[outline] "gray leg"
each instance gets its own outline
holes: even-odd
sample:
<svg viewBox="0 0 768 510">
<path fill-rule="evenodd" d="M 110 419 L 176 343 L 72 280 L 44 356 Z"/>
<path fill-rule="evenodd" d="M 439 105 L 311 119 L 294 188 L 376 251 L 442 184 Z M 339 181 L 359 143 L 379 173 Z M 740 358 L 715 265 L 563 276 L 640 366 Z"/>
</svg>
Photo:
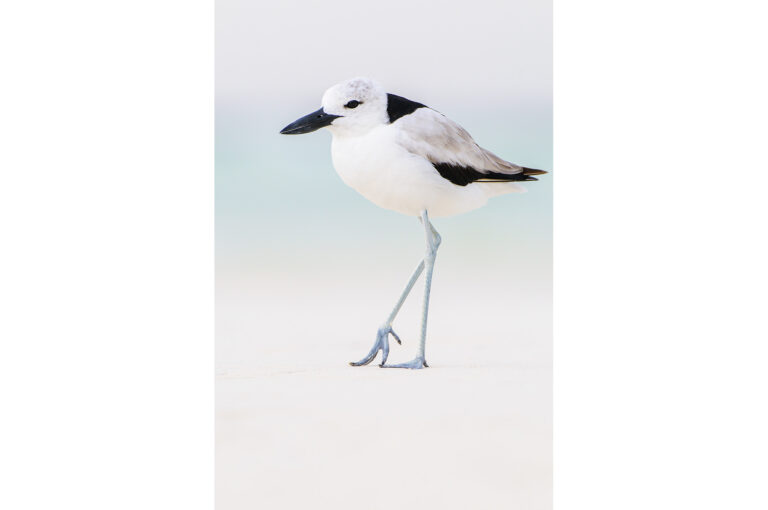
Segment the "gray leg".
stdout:
<svg viewBox="0 0 768 510">
<path fill-rule="evenodd" d="M 429 221 L 427 212 L 425 209 L 421 214 L 421 219 L 424 226 L 427 246 L 427 250 L 423 262 L 426 269 L 424 297 L 422 307 L 422 317 L 419 350 L 417 357 L 410 361 L 405 363 L 390 365 L 384 363 L 380 366 L 391 368 L 401 368 L 420 369 L 428 366 L 425 359 L 426 328 L 427 328 L 428 311 L 432 277 L 437 250 L 441 242 L 440 236 Z"/>
<path fill-rule="evenodd" d="M 366 356 L 362 360 L 355 362 L 349 362 L 353 366 L 360 366 L 369 364 L 376 356 L 381 349 L 382 353 L 382 365 L 386 362 L 389 351 L 389 335 L 390 333 L 399 344 L 402 342 L 392 328 L 392 323 L 424 268 L 424 261 L 422 260 L 414 271 L 406 286 L 393 309 L 384 324 L 378 329 L 376 341 L 371 349 Z"/>
</svg>

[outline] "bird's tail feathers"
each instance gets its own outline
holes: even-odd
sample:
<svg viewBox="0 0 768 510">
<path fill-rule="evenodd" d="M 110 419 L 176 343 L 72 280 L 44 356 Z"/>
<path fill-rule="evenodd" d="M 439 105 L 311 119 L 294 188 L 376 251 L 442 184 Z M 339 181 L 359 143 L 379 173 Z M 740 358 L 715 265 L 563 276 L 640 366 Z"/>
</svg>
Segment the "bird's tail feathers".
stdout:
<svg viewBox="0 0 768 510">
<path fill-rule="evenodd" d="M 500 183 L 504 182 L 523 181 L 537 181 L 538 179 L 532 176 L 545 174 L 548 172 L 541 170 L 533 169 L 525 167 L 518 167 L 515 169 L 523 169 L 515 173 L 487 172 L 474 182 L 496 182 Z"/>
<path fill-rule="evenodd" d="M 523 172 L 522 173 L 523 175 L 528 176 L 541 175 L 549 173 L 546 171 L 524 167 L 522 167 Z M 524 180 L 536 181 L 539 180 L 534 177 L 531 177 Z"/>
</svg>

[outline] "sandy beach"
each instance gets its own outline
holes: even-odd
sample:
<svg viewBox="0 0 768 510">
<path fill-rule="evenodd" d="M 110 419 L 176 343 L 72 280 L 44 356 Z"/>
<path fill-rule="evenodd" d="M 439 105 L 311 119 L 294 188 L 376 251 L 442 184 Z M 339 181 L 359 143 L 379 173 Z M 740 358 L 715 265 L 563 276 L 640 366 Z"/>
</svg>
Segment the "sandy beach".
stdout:
<svg viewBox="0 0 768 510">
<path fill-rule="evenodd" d="M 473 292 L 461 275 L 438 280 L 426 357 L 432 367 L 419 371 L 346 366 L 346 362 L 362 357 L 373 341 L 377 315 L 386 310 L 387 294 L 364 290 L 370 286 L 350 280 L 341 290 L 328 294 L 329 284 L 318 282 L 306 284 L 299 296 L 287 286 L 254 282 L 218 293 L 216 455 L 216 497 L 218 510 L 266 508 L 396 508 L 487 509 L 502 508 L 551 509 L 551 360 L 547 295 L 525 295 L 524 288 L 511 293 L 487 293 L 461 316 L 450 313 L 461 309 L 466 293 L 442 290 L 460 284 L 465 292 Z M 419 297 L 412 297 L 395 325 L 402 324 L 403 347 L 392 342 L 392 361 L 405 361 L 415 352 Z M 398 285 L 382 274 L 373 284 L 396 290 Z M 490 281 L 474 278 L 473 284 L 481 288 Z"/>
</svg>

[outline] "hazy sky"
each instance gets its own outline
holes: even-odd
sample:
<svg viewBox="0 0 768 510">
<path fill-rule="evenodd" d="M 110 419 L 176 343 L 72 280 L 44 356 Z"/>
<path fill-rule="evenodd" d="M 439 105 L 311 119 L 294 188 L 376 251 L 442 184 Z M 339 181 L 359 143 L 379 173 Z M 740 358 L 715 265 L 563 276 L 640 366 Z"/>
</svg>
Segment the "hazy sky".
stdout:
<svg viewBox="0 0 768 510">
<path fill-rule="evenodd" d="M 363 2 L 348 0 L 283 2 L 244 0 L 221 0 L 216 3 L 216 91 L 220 105 L 276 106 L 285 101 L 302 101 L 306 106 L 318 104 L 323 91 L 332 84 L 354 76 L 364 75 L 378 80 L 389 90 L 437 107 L 456 101 L 488 107 L 499 101 L 506 103 L 550 103 L 551 97 L 552 61 L 551 2 L 538 0 L 451 2 L 425 2 L 397 0 L 384 2 Z"/>
</svg>

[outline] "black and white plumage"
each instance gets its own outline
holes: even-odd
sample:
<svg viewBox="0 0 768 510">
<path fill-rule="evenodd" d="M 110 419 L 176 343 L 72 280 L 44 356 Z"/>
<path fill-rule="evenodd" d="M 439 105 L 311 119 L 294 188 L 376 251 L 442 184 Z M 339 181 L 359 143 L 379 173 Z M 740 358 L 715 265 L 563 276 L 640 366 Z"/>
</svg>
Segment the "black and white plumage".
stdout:
<svg viewBox="0 0 768 510">
<path fill-rule="evenodd" d="M 538 180 L 533 176 L 547 173 L 511 163 L 480 147 L 463 128 L 440 113 L 420 103 L 386 92 L 377 82 L 366 78 L 356 78 L 333 86 L 323 95 L 321 108 L 285 127 L 281 134 L 301 134 L 327 127 L 333 135 L 332 156 L 334 167 L 344 182 L 380 207 L 420 218 L 424 226 L 427 243 L 427 254 L 415 271 L 390 316 L 380 328 L 374 346 L 365 358 L 354 365 L 367 364 L 382 350 L 383 365 L 417 369 L 426 366 L 424 351 L 429 293 L 433 264 L 440 238 L 428 217 L 452 216 L 481 207 L 492 197 L 503 194 L 526 191 L 519 182 Z M 411 362 L 398 365 L 385 365 L 389 349 L 388 338 L 392 331 L 392 322 L 419 275 L 426 267 L 427 273 L 419 356 Z"/>
<path fill-rule="evenodd" d="M 282 132 L 287 134 L 308 132 L 306 124 L 311 121 L 329 129 L 333 135 L 332 152 L 334 166 L 344 182 L 381 207 L 417 217 L 425 208 L 432 217 L 450 216 L 481 207 L 491 197 L 507 193 L 526 191 L 518 182 L 536 180 L 533 176 L 546 172 L 527 168 L 508 162 L 480 147 L 462 127 L 438 112 L 424 105 L 384 91 L 377 83 L 365 78 L 358 78 L 333 86 L 323 95 L 322 109 L 286 127 Z"/>
</svg>

